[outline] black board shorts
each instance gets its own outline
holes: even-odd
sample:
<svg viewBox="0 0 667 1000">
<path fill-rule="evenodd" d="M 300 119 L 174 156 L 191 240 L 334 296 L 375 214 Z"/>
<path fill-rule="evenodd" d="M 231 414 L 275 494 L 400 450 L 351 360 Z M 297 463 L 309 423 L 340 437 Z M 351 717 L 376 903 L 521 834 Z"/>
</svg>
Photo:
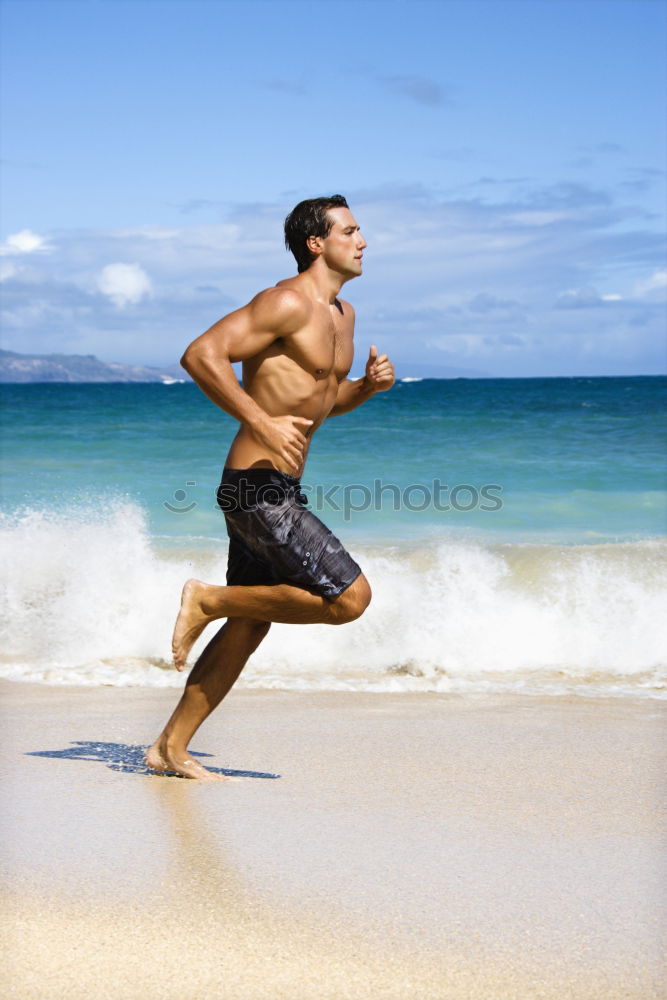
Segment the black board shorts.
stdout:
<svg viewBox="0 0 667 1000">
<path fill-rule="evenodd" d="M 303 493 L 298 479 L 273 469 L 252 469 L 240 470 L 225 468 L 217 494 L 217 502 L 224 514 L 230 541 L 227 572 L 227 584 L 245 586 L 286 583 L 306 589 L 328 599 L 335 599 L 360 575 L 361 569 L 334 535 L 306 506 L 307 498 Z"/>
</svg>

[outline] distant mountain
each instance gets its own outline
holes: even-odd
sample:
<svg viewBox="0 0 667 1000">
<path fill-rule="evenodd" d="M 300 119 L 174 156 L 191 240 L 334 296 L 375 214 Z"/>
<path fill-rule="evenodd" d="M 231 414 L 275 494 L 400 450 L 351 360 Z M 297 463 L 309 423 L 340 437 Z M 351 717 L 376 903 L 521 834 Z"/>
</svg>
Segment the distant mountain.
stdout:
<svg viewBox="0 0 667 1000">
<path fill-rule="evenodd" d="M 128 365 L 101 361 L 93 355 L 67 355 L 63 354 L 35 355 L 22 354 L 0 349 L 0 383 L 43 383 L 47 382 L 84 383 L 169 383 L 175 380 L 190 380 L 184 370 L 178 365 L 162 368 Z"/>
<path fill-rule="evenodd" d="M 6 350 L 0 350 L 0 383 L 166 383 L 177 381 L 192 381 L 186 372 L 177 364 L 164 368 L 128 365 L 102 361 L 93 355 L 72 355 L 60 354 L 38 355 L 23 354 Z M 477 370 L 407 362 L 397 359 L 396 363 L 397 377 L 433 378 L 485 377 L 488 373 Z M 241 378 L 240 366 L 236 365 L 237 378 Z"/>
</svg>

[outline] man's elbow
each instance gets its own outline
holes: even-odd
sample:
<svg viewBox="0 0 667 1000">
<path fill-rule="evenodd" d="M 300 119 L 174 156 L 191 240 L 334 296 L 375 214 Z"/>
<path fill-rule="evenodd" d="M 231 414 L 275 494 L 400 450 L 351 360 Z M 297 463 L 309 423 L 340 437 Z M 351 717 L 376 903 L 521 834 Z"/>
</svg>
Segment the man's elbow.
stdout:
<svg viewBox="0 0 667 1000">
<path fill-rule="evenodd" d="M 193 369 L 197 368 L 198 353 L 191 344 L 183 354 L 180 360 L 180 364 L 189 375 L 193 376 Z"/>
<path fill-rule="evenodd" d="M 223 366 L 230 361 L 228 354 L 224 351 L 211 349 L 209 345 L 201 345 L 194 341 L 185 351 L 180 361 L 181 365 L 190 376 L 196 381 L 209 378 L 216 375 Z"/>
</svg>

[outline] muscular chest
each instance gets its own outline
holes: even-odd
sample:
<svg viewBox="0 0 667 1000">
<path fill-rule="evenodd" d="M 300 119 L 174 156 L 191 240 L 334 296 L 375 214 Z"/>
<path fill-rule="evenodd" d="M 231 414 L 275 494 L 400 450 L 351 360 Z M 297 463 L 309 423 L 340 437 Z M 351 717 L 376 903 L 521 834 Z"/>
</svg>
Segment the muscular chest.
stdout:
<svg viewBox="0 0 667 1000">
<path fill-rule="evenodd" d="M 303 368 L 317 379 L 327 378 L 333 374 L 339 379 L 344 378 L 349 371 L 352 361 L 352 336 L 344 317 L 337 318 L 328 314 L 317 318 L 300 332 L 289 338 L 289 342 L 285 344 L 286 353 Z"/>
</svg>

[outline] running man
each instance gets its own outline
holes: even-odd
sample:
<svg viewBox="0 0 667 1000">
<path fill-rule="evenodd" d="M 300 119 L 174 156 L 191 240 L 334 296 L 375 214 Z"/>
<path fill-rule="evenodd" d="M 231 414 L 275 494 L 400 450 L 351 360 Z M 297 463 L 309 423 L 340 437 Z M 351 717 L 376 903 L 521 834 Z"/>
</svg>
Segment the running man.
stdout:
<svg viewBox="0 0 667 1000">
<path fill-rule="evenodd" d="M 172 642 L 175 667 L 182 671 L 192 645 L 210 622 L 227 619 L 199 657 L 190 674 L 182 698 L 157 741 L 146 753 L 148 767 L 200 780 L 229 780 L 204 768 L 186 749 L 197 728 L 224 698 L 273 623 L 342 625 L 361 616 L 371 600 L 371 589 L 360 568 L 326 526 L 306 508 L 300 482 L 312 436 L 327 417 L 346 413 L 394 384 L 394 368 L 388 357 L 371 346 L 364 377 L 353 382 L 347 378 L 353 359 L 354 312 L 351 305 L 337 296 L 344 283 L 362 274 L 362 258 L 366 243 L 344 197 L 337 195 L 300 202 L 285 220 L 285 242 L 296 258 L 299 274 L 259 293 L 250 303 L 220 320 L 188 347 L 180 362 L 205 394 L 241 424 L 228 454 L 217 499 L 225 515 L 230 542 L 226 587 L 189 579 L 184 586 Z M 238 382 L 231 363 L 243 361 L 243 388 Z"/>
</svg>

